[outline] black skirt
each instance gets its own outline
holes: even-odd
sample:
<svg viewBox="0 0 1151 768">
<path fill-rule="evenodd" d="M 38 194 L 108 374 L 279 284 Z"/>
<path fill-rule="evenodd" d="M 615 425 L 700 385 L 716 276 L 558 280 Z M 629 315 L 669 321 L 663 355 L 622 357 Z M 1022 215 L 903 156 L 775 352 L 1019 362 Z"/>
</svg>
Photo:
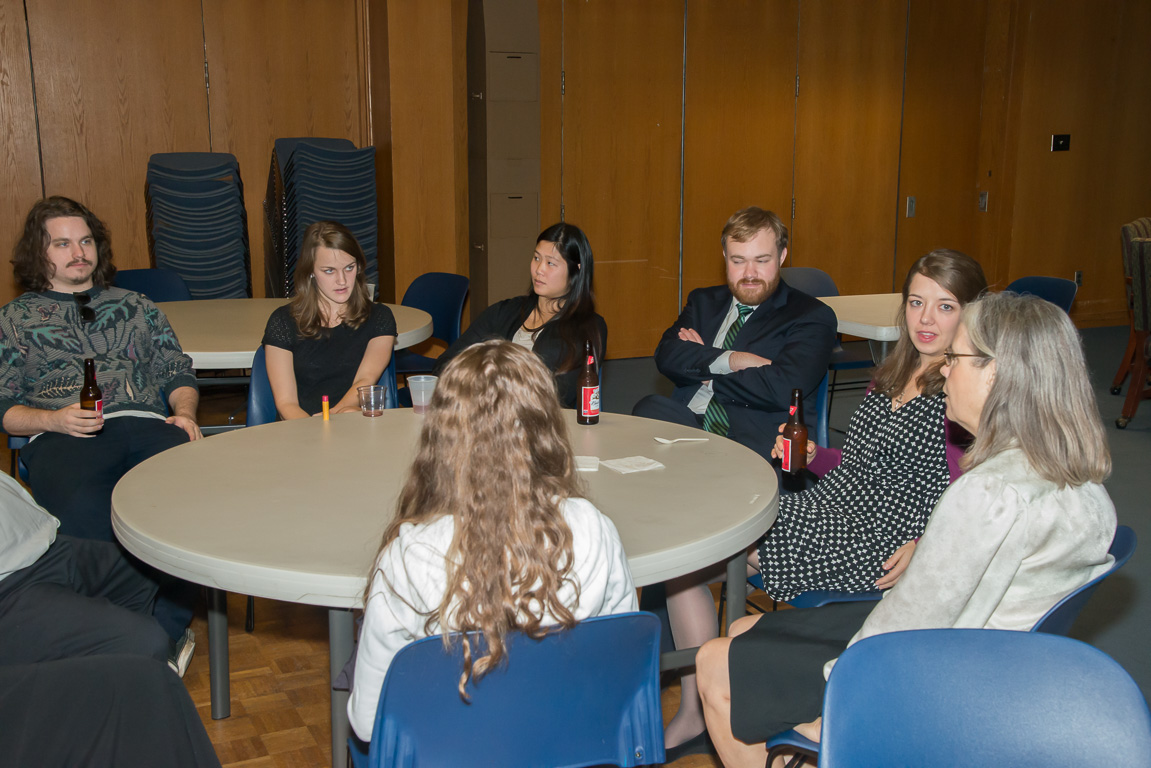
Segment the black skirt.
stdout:
<svg viewBox="0 0 1151 768">
<path fill-rule="evenodd" d="M 822 710 L 824 687 L 823 668 L 826 662 L 839 656 L 875 606 L 874 600 L 833 604 L 818 608 L 786 610 L 765 613 L 751 629 L 733 639 L 729 651 L 729 675 L 731 691 L 731 724 L 733 735 L 745 743 L 753 744 L 763 742 L 781 732 L 819 717 Z"/>
</svg>

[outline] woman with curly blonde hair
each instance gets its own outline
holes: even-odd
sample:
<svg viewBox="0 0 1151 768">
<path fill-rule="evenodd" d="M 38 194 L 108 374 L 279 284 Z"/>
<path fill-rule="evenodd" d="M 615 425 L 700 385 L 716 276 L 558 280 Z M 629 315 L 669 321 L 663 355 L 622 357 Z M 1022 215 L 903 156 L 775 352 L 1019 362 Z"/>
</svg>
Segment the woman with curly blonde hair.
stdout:
<svg viewBox="0 0 1151 768">
<path fill-rule="evenodd" d="M 589 617 L 637 610 L 636 593 L 615 525 L 583 497 L 552 373 L 535 354 L 508 341 L 490 341 L 466 348 L 443 370 L 423 425 L 416 454 L 369 579 L 349 713 L 352 726 L 361 739 L 370 740 L 379 696 L 387 669 L 397 651 L 411 641 L 431 635 L 471 631 L 483 632 L 485 649 L 470 648 L 466 635 L 454 641 L 464 643 L 464 662 L 458 690 L 463 697 L 469 680 L 477 681 L 504 659 L 506 634 L 516 630 L 537 637 Z"/>
</svg>

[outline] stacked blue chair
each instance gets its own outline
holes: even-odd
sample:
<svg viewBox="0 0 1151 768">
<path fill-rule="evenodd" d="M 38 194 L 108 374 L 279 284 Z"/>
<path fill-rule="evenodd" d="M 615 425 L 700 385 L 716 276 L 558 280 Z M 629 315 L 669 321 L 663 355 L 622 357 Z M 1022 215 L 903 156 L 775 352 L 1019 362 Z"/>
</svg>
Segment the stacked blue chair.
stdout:
<svg viewBox="0 0 1151 768">
<path fill-rule="evenodd" d="M 348 139 L 284 138 L 275 140 L 264 206 L 267 229 L 265 269 L 266 288 L 268 297 L 288 297 L 294 293 L 294 273 L 304 232 L 314 222 L 327 220 L 339 222 L 351 231 L 364 251 L 367 261 L 366 282 L 378 285 L 378 223 L 374 147 L 358 149 Z"/>
<path fill-rule="evenodd" d="M 176 271 L 186 285 L 193 299 L 248 298 L 252 296 L 248 228 L 238 161 L 230 153 L 160 153 L 150 156 L 147 172 L 147 228 L 154 267 Z"/>
</svg>

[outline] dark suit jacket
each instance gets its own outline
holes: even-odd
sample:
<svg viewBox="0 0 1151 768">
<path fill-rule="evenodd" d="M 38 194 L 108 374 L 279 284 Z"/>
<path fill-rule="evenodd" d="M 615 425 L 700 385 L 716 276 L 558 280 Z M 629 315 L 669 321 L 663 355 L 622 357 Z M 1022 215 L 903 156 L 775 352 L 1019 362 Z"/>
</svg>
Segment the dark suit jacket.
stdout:
<svg viewBox="0 0 1151 768">
<path fill-rule="evenodd" d="M 726 408 L 730 419 L 729 437 L 768 457 L 778 433 L 778 426 L 786 421 L 792 388 L 802 389 L 806 400 L 812 397 L 827 370 L 836 341 L 837 319 L 828 305 L 781 282 L 776 292 L 750 315 L 734 340 L 732 350 L 749 352 L 773 360 L 771 365 L 715 376 L 708 369 L 724 350 L 711 345 L 734 297 L 726 285 L 693 290 L 677 322 L 663 334 L 654 358 L 660 371 L 676 385 L 672 398 L 686 406 L 704 381 L 712 379 L 714 395 Z M 680 328 L 693 328 L 705 340 L 703 345 L 678 339 Z"/>
<path fill-rule="evenodd" d="M 533 309 L 535 300 L 529 296 L 522 296 L 497 302 L 486 309 L 437 360 L 434 372 L 438 374 L 446 363 L 472 344 L 491 339 L 501 339 L 510 340 Z M 536 337 L 533 350 L 554 373 L 560 365 L 564 352 L 562 340 L 553 323 L 548 322 Z M 580 366 L 573 370 L 556 374 L 559 399 L 564 408 L 575 408 L 577 401 L 577 378 L 584 368 Z M 601 365 L 606 348 L 607 328 L 602 316 L 595 314 L 595 322 L 600 338 L 591 340 L 596 351 L 597 364 Z"/>
</svg>

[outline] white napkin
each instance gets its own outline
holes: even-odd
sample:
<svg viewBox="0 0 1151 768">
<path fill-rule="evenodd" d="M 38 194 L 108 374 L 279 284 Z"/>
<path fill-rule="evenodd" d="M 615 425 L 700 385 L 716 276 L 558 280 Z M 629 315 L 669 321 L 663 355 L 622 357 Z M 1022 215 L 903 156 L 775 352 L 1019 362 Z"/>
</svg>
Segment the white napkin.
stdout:
<svg viewBox="0 0 1151 768">
<path fill-rule="evenodd" d="M 601 461 L 601 465 L 623 474 L 652 470 L 665 469 L 664 465 L 659 462 L 643 456 L 634 456 L 632 457 Z"/>
<path fill-rule="evenodd" d="M 600 462 L 599 458 L 594 456 L 574 456 L 577 471 L 584 472 L 597 472 Z"/>
</svg>

